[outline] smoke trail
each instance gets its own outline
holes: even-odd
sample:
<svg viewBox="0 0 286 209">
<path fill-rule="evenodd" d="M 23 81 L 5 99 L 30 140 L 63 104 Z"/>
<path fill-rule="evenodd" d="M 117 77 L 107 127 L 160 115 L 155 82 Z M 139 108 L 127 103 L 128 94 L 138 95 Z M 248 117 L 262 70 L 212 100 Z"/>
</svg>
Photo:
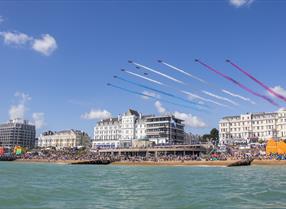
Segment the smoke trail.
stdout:
<svg viewBox="0 0 286 209">
<path fill-rule="evenodd" d="M 175 78 L 160 72 L 145 66 L 132 61 L 127 61 L 130 63 L 134 64 L 136 66 L 141 67 L 145 69 L 155 73 L 162 76 L 167 78 L 178 83 L 186 85 L 188 85 L 182 81 L 179 80 Z M 236 103 L 234 104 L 238 104 L 233 101 L 229 99 L 225 98 L 224 101 L 227 101 L 231 103 L 232 104 Z M 218 98 L 222 98 L 224 97 L 218 96 L 216 97 Z M 211 94 L 214 95 L 216 94 Z M 189 84 L 188 86 L 190 86 Z"/>
<path fill-rule="evenodd" d="M 230 107 L 228 106 L 223 104 L 210 99 L 207 99 L 203 97 L 197 95 L 189 92 L 187 91 L 181 90 L 181 92 L 194 98 L 200 99 L 200 100 L 213 103 L 220 106 L 225 107 Z"/>
<path fill-rule="evenodd" d="M 251 103 L 252 104 L 257 104 L 249 98 L 247 98 L 237 94 L 235 94 L 224 89 L 222 89 L 223 92 L 231 96 L 239 98 L 245 101 L 247 101 Z"/>
<path fill-rule="evenodd" d="M 265 89 L 273 95 L 278 98 L 284 101 L 285 103 L 286 101 L 286 97 L 285 97 L 282 95 L 274 91 L 269 87 L 268 86 L 257 79 L 249 73 L 244 70 L 236 64 L 234 63 L 230 60 L 226 60 L 226 62 L 230 63 L 232 66 L 247 76 L 255 82 Z"/>
<path fill-rule="evenodd" d="M 157 84 L 159 85 L 166 86 L 166 85 L 159 81 L 151 79 L 147 77 L 140 75 L 124 69 L 120 70 L 122 71 L 135 76 L 146 80 Z"/>
<path fill-rule="evenodd" d="M 164 65 L 169 67 L 188 76 L 192 78 L 201 82 L 201 83 L 208 84 L 208 82 L 202 79 L 187 72 L 181 69 L 176 67 L 161 60 L 158 60 L 158 62 L 164 64 Z"/>
<path fill-rule="evenodd" d="M 218 99 L 226 101 L 234 105 L 238 106 L 239 105 L 235 102 L 227 98 L 219 96 L 207 91 L 203 90 L 202 92 L 207 95 Z"/>
<path fill-rule="evenodd" d="M 122 71 L 130 74 L 141 78 L 146 80 L 157 84 L 163 86 L 167 87 L 171 89 L 174 89 L 189 96 L 191 96 L 195 98 L 199 99 L 203 101 L 210 102 L 217 105 L 225 107 L 230 107 L 228 106 L 215 101 L 202 97 L 196 94 L 191 93 L 180 89 L 175 88 L 171 86 L 165 84 L 159 81 L 151 79 L 129 71 L 122 69 Z M 211 94 L 217 96 L 214 98 L 221 97 L 214 94 Z"/>
<path fill-rule="evenodd" d="M 207 107 L 206 105 L 198 104 L 200 103 L 193 102 L 177 96 L 170 93 L 168 93 L 164 91 L 159 90 L 145 85 L 134 82 L 123 78 L 118 76 L 115 76 L 113 77 L 123 81 L 139 87 L 154 91 L 167 96 L 178 99 L 179 100 L 183 101 L 196 106 L 197 107 L 202 108 L 204 108 L 200 106 L 203 106 Z"/>
<path fill-rule="evenodd" d="M 206 81 L 185 71 L 177 67 L 167 63 L 161 60 L 158 60 L 158 62 L 164 64 L 164 65 L 169 67 L 188 76 L 209 86 L 214 87 L 214 85 L 209 83 Z M 255 103 L 248 98 L 246 98 L 242 96 L 231 92 L 223 89 L 218 89 L 221 91 L 224 93 L 225 93 L 233 97 L 236 97 L 245 101 L 249 101 L 250 103 L 255 104 Z M 217 86 L 216 88 L 218 88 Z"/>
<path fill-rule="evenodd" d="M 134 64 L 134 65 L 145 69 L 152 72 L 162 76 L 169 79 L 170 80 L 174 81 L 181 84 L 184 84 L 184 82 L 177 79 L 171 76 L 165 74 L 153 69 L 143 65 L 137 63 L 132 61 L 127 61 L 130 63 Z"/>
<path fill-rule="evenodd" d="M 152 99 L 157 100 L 168 103 L 174 105 L 186 108 L 195 110 L 201 112 L 208 112 L 205 110 L 197 109 L 197 108 L 186 105 L 175 103 L 168 100 L 158 98 L 154 96 L 149 95 L 139 92 L 135 91 L 122 87 L 109 83 L 107 83 L 107 85 L 112 87 L 115 88 L 128 92 L 133 94 L 147 97 Z"/>
<path fill-rule="evenodd" d="M 276 103 L 270 98 L 264 95 L 258 93 L 252 90 L 240 83 L 234 79 L 224 74 L 208 65 L 201 61 L 197 59 L 195 61 L 197 62 L 209 70 L 219 75 L 228 80 L 237 85 L 241 88 L 250 93 L 267 101 L 273 105 L 277 107 L 281 107 Z"/>
</svg>

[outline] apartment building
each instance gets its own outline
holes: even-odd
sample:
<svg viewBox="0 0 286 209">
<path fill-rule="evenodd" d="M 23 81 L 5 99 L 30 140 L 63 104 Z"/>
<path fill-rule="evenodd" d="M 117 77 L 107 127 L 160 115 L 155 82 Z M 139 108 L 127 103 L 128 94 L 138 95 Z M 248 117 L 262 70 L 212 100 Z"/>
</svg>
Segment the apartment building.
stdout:
<svg viewBox="0 0 286 209">
<path fill-rule="evenodd" d="M 257 113 L 250 113 L 242 114 L 238 116 L 228 116 L 221 119 L 219 123 L 220 143 L 232 143 L 238 141 L 248 141 L 252 140 L 261 141 L 265 141 L 269 139 L 269 138 L 273 138 L 286 139 L 286 109 L 281 109 L 276 112 L 271 112 L 265 113 L 267 112 Z"/>
</svg>

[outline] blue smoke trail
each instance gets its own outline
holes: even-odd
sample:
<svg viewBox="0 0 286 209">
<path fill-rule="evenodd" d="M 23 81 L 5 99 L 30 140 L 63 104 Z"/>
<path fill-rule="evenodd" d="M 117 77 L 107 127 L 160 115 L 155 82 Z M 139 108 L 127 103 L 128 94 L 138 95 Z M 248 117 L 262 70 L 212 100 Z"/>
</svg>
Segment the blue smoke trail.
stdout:
<svg viewBox="0 0 286 209">
<path fill-rule="evenodd" d="M 133 64 L 138 67 L 152 72 L 164 77 L 168 79 L 176 82 L 177 83 L 178 83 L 189 86 L 193 88 L 194 87 L 189 85 L 189 84 L 177 79 L 176 78 L 161 72 L 153 69 L 144 65 L 131 61 L 128 61 L 128 62 Z M 239 104 L 225 97 L 219 96 L 215 94 L 212 93 L 207 95 L 210 96 L 214 98 L 229 102 L 230 103 L 233 105 L 234 105 L 238 106 Z M 182 70 L 177 68 L 176 69 L 176 70 L 182 72 Z M 199 79 L 198 77 L 195 78 Z M 160 62 L 162 62 L 161 59 Z M 204 91 L 203 93 L 205 94 Z M 192 77 L 194 77 L 193 75 Z M 170 65 L 169 66 L 170 68 Z"/>
<path fill-rule="evenodd" d="M 171 86 L 156 80 L 148 78 L 148 77 L 140 75 L 124 69 L 121 70 L 121 71 L 143 79 L 156 84 L 172 89 L 176 90 L 177 91 L 185 94 L 194 98 L 198 99 L 202 101 L 208 102 L 224 107 L 231 108 L 228 106 L 223 104 L 210 99 L 205 98 L 193 93 L 176 88 L 175 88 Z M 218 97 L 217 95 L 211 94 L 215 96 L 212 97 Z"/>
<path fill-rule="evenodd" d="M 197 107 L 194 107 L 186 105 L 180 104 L 173 102 L 172 102 L 168 100 L 158 98 L 154 96 L 145 94 L 140 92 L 135 91 L 122 87 L 109 83 L 107 83 L 107 85 L 121 90 L 124 91 L 137 95 L 144 96 L 152 99 L 157 100 L 174 105 L 182 107 L 189 109 L 191 109 L 195 110 L 199 112 L 204 112 L 209 113 L 209 111 L 204 110 L 196 108 Z"/>
<path fill-rule="evenodd" d="M 153 88 L 142 84 L 139 84 L 135 82 L 128 80 L 118 76 L 114 76 L 114 78 L 116 78 L 125 82 L 129 83 L 133 85 L 139 86 L 139 87 L 154 91 L 161 94 L 171 97 L 175 98 L 179 100 L 183 101 L 196 106 L 197 107 L 202 108 L 202 106 L 208 107 L 206 105 L 202 105 L 195 102 L 190 101 L 185 99 L 169 93 Z"/>
</svg>

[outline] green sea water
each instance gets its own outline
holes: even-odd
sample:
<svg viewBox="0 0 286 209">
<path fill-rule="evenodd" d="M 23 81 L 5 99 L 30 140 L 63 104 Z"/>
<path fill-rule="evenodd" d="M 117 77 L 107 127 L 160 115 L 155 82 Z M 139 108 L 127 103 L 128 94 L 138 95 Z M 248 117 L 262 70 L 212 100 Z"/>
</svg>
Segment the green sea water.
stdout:
<svg viewBox="0 0 286 209">
<path fill-rule="evenodd" d="M 221 167 L 156 167 L 116 166 L 110 165 L 106 166 L 86 165 L 66 165 L 4 162 L 0 162 L 0 209 L 29 209 L 68 208 L 72 209 L 99 208 L 144 208 L 148 209 L 155 208 L 163 209 L 174 208 L 227 208 L 286 208 L 286 167 L 272 166 L 256 166 L 231 168 Z"/>
</svg>

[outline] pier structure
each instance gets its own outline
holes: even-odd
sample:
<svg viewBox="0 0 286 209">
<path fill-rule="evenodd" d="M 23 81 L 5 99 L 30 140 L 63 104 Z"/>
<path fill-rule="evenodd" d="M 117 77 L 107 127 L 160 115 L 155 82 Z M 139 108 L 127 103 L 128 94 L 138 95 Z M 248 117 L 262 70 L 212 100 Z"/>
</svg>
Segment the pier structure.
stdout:
<svg viewBox="0 0 286 209">
<path fill-rule="evenodd" d="M 161 146 L 142 148 L 126 148 L 106 149 L 101 149 L 97 150 L 98 153 L 103 156 L 109 155 L 110 156 L 128 156 L 132 157 L 136 156 L 147 157 L 151 156 L 155 157 L 172 155 L 183 156 L 187 155 L 192 156 L 200 156 L 200 154 L 205 154 L 208 148 L 202 145 L 171 145 L 169 146 L 165 146 L 159 147 Z"/>
</svg>

